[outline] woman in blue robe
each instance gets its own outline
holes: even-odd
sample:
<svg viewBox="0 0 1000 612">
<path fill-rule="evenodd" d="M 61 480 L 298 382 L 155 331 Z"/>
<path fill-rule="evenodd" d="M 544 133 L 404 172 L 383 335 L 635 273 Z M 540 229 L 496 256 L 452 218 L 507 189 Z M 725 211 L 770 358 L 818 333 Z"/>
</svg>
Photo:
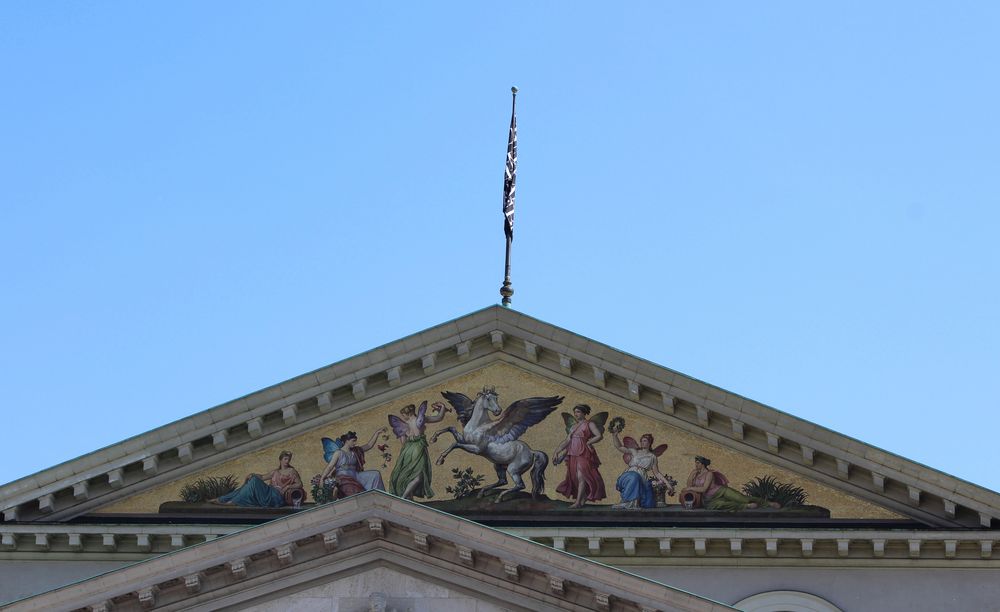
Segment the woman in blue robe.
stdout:
<svg viewBox="0 0 1000 612">
<path fill-rule="evenodd" d="M 657 459 L 667 448 L 666 443 L 652 449 L 653 436 L 649 433 L 642 435 L 638 444 L 630 437 L 626 436 L 624 441 L 620 440 L 617 432 L 612 432 L 613 442 L 618 451 L 623 452 L 623 459 L 629 467 L 617 478 L 616 487 L 620 494 L 622 502 L 613 507 L 623 509 L 656 508 L 657 504 L 651 478 L 663 483 L 668 489 L 668 494 L 673 495 L 673 487 L 666 477 L 659 471 Z"/>
<path fill-rule="evenodd" d="M 295 468 L 291 466 L 292 453 L 288 451 L 282 451 L 279 456 L 279 467 L 266 477 L 256 474 L 250 474 L 243 485 L 236 490 L 218 498 L 217 503 L 247 507 L 261 507 L 276 508 L 284 506 L 301 504 L 305 497 L 305 491 L 299 474 Z"/>
</svg>

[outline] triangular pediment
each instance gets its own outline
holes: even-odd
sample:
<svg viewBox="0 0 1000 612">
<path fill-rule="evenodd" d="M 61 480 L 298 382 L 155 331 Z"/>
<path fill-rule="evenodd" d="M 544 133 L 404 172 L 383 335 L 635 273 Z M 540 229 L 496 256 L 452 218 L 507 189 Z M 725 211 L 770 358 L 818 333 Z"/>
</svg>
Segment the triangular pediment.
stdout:
<svg viewBox="0 0 1000 612">
<path fill-rule="evenodd" d="M 483 388 L 495 389 L 503 406 L 529 397 L 562 398 L 560 404 L 540 422 L 528 428 L 519 439 L 534 449 L 544 451 L 550 459 L 567 436 L 565 418 L 575 405 L 589 405 L 593 416 L 607 414 L 606 423 L 620 418 L 624 428 L 618 439 L 653 435 L 653 446 L 668 445 L 655 464 L 662 474 L 677 481 L 674 495 L 659 495 L 660 508 L 631 512 L 614 507 L 622 501 L 616 486 L 618 478 L 629 467 L 621 453 L 615 449 L 610 431 L 593 447 L 602 464 L 595 469 L 602 479 L 605 498 L 591 501 L 580 512 L 568 508 L 571 501 L 556 490 L 568 471 L 566 465 L 549 464 L 542 469 L 544 499 L 533 503 L 519 497 L 495 503 L 496 493 L 484 500 L 456 499 L 461 473 L 467 472 L 477 480 L 476 487 L 486 486 L 496 480 L 494 466 L 487 458 L 455 448 L 441 465 L 430 466 L 432 496 L 418 499 L 444 511 L 485 521 L 500 522 L 530 518 L 534 523 L 543 520 L 551 524 L 612 518 L 644 523 L 743 520 L 811 519 L 821 525 L 825 519 L 887 521 L 906 518 L 898 513 L 743 451 L 732 440 L 715 441 L 671 423 L 660 414 L 630 406 L 616 398 L 571 386 L 523 367 L 521 363 L 498 359 L 465 373 L 400 396 L 391 401 L 362 410 L 194 472 L 96 509 L 95 513 L 120 515 L 188 513 L 200 516 L 263 512 L 250 509 L 222 508 L 210 504 L 182 503 L 183 487 L 228 475 L 240 482 L 247 473 L 269 474 L 276 466 L 281 452 L 293 452 L 293 465 L 306 483 L 326 468 L 321 438 L 333 438 L 350 431 L 356 432 L 362 445 L 374 436 L 374 446 L 366 452 L 365 470 L 391 490 L 402 446 L 389 432 L 378 433 L 403 406 L 444 401 L 445 394 L 460 393 L 473 397 Z M 757 478 L 766 477 L 801 488 L 807 495 L 805 507 L 742 513 L 682 508 L 679 492 L 684 488 L 696 456 L 710 457 L 716 474 L 724 474 L 735 490 Z M 435 441 L 433 434 L 447 426 L 462 427 L 454 413 L 447 413 L 441 423 L 427 425 L 428 453 L 432 461 L 449 448 L 454 438 L 446 431 Z M 526 493 L 533 489 L 530 470 L 524 474 Z M 316 497 L 307 493 L 307 503 Z"/>
<path fill-rule="evenodd" d="M 637 438 L 647 432 L 670 447 L 659 459 L 661 471 L 674 475 L 683 489 L 695 455 L 707 456 L 734 486 L 765 475 L 804 488 L 811 504 L 830 510 L 831 519 L 910 520 L 941 528 L 988 528 L 1000 512 L 1000 495 L 913 462 L 511 310 L 491 307 L 285 382 L 1 487 L 0 504 L 6 521 L 63 521 L 94 512 L 147 513 L 176 497 L 180 486 L 200 477 L 230 473 L 241 479 L 248 473 L 273 469 L 278 449 L 290 449 L 305 481 L 324 468 L 319 437 L 336 437 L 349 428 L 365 439 L 405 404 L 441 400 L 442 390 L 473 395 L 484 386 L 496 387 L 503 405 L 527 397 L 555 395 L 565 398 L 561 406 L 522 435 L 525 442 L 551 455 L 566 434 L 560 413 L 581 402 L 625 420 L 624 434 Z M 488 461 L 455 450 L 442 468 L 434 467 L 435 501 L 451 497 L 444 489 L 451 483 L 450 467 L 470 468 L 490 481 L 495 477 Z M 608 436 L 597 447 L 609 505 L 618 501 L 615 483 L 625 465 Z M 400 449 L 394 438 L 384 441 L 393 458 L 382 467 L 382 456 L 369 450 L 366 460 L 388 480 Z M 549 465 L 547 492 L 553 498 L 567 467 Z M 443 438 L 430 446 L 434 456 L 446 446 Z M 451 414 L 441 425 L 458 425 Z"/>
<path fill-rule="evenodd" d="M 11 604 L 9 610 L 27 610 L 234 609 L 278 610 L 307 604 L 311 600 L 343 604 L 339 609 L 384 596 L 383 603 L 422 600 L 422 609 L 464 609 L 503 610 L 675 610 L 698 611 L 730 610 L 729 606 L 406 501 L 380 492 L 368 492 L 152 559 Z"/>
</svg>

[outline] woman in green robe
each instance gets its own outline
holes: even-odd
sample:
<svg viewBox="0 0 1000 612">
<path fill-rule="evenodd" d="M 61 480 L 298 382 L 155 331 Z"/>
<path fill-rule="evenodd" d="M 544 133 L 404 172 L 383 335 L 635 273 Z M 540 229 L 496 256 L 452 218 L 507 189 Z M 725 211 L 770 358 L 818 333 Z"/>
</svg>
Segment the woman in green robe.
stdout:
<svg viewBox="0 0 1000 612">
<path fill-rule="evenodd" d="M 424 434 L 426 424 L 441 421 L 448 410 L 440 401 L 433 404 L 431 414 L 427 414 L 427 402 L 425 401 L 416 409 L 411 403 L 400 410 L 403 419 L 394 415 L 389 415 L 389 421 L 397 438 L 402 442 L 402 447 L 396 464 L 390 477 L 389 493 L 411 500 L 415 497 L 430 498 L 434 495 L 431 485 L 431 465 L 429 457 L 428 444 Z"/>
<path fill-rule="evenodd" d="M 695 468 L 688 477 L 687 487 L 681 491 L 681 499 L 686 500 L 690 496 L 695 507 L 699 498 L 704 508 L 711 510 L 738 512 L 747 509 L 757 508 L 760 504 L 751 498 L 728 486 L 728 480 L 722 473 L 710 468 L 711 460 L 701 456 L 695 456 Z"/>
</svg>

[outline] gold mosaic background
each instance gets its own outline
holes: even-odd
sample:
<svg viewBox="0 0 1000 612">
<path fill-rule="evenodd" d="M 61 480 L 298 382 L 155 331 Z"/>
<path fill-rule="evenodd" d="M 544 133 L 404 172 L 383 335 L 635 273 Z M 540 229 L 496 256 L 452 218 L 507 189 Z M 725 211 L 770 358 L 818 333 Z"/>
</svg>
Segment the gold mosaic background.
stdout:
<svg viewBox="0 0 1000 612">
<path fill-rule="evenodd" d="M 335 438 L 349 430 L 357 432 L 360 444 L 364 444 L 375 430 L 388 425 L 387 414 L 398 414 L 401 407 L 411 403 L 444 401 L 439 392 L 446 390 L 463 393 L 473 398 L 483 386 L 495 386 L 503 407 L 524 397 L 565 395 L 563 403 L 541 423 L 529 429 L 521 438 L 535 449 L 544 450 L 551 458 L 566 434 L 561 412 L 571 412 L 574 405 L 584 402 L 593 408 L 591 415 L 604 411 L 625 418 L 626 426 L 622 434 L 636 438 L 650 431 L 655 437 L 654 445 L 666 442 L 670 447 L 659 460 L 661 471 L 674 477 L 682 488 L 692 468 L 695 454 L 711 458 L 713 467 L 726 475 L 735 489 L 756 476 L 770 475 L 783 482 L 792 482 L 806 490 L 809 504 L 829 508 L 832 518 L 901 518 L 898 514 L 684 431 L 507 364 L 498 363 L 311 431 L 258 451 L 253 452 L 116 502 L 97 511 L 108 513 L 157 513 L 161 502 L 180 500 L 179 491 L 184 484 L 201 477 L 233 474 L 241 481 L 249 473 L 267 474 L 277 467 L 279 452 L 286 449 L 294 453 L 293 464 L 310 490 L 309 480 L 324 469 L 321 437 Z M 471 467 L 485 476 L 484 484 L 495 482 L 495 472 L 489 461 L 456 449 L 442 466 L 433 465 L 433 500 L 450 499 L 445 487 L 453 483 L 451 469 Z M 596 446 L 608 497 L 600 502 L 608 504 L 620 502 L 614 483 L 626 466 L 607 434 Z M 550 465 L 546 470 L 546 493 L 555 499 L 555 489 L 565 476 L 566 465 Z M 388 445 L 394 460 L 381 470 L 384 482 L 388 483 L 400 446 L 389 428 Z M 445 433 L 430 448 L 432 462 L 452 443 L 452 435 Z M 441 423 L 427 425 L 428 442 L 432 433 L 448 425 L 460 427 L 453 410 Z M 376 448 L 366 454 L 366 469 L 379 469 L 382 463 Z M 524 477 L 530 488 L 530 478 L 527 472 Z"/>
</svg>

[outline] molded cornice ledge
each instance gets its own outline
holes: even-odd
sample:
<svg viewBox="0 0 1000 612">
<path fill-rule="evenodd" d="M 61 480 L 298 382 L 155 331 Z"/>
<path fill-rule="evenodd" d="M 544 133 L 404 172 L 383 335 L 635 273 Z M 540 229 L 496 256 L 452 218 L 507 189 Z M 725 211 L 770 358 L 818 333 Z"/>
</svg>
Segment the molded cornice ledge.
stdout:
<svg viewBox="0 0 1000 612">
<path fill-rule="evenodd" d="M 200 606 L 211 608 L 249 605 L 273 592 L 294 592 L 322 580 L 379 566 L 395 566 L 481 593 L 485 597 L 524 610 L 577 610 L 581 601 L 605 600 L 621 604 L 621 609 L 720 611 L 730 607 L 566 553 L 378 491 L 369 492 L 280 519 L 11 604 L 9 610 L 74 610 L 113 602 L 124 608 L 154 606 L 166 610 Z M 339 529 L 335 547 L 329 547 L 330 531 Z M 379 522 L 380 530 L 370 528 L 373 521 Z"/>
</svg>

